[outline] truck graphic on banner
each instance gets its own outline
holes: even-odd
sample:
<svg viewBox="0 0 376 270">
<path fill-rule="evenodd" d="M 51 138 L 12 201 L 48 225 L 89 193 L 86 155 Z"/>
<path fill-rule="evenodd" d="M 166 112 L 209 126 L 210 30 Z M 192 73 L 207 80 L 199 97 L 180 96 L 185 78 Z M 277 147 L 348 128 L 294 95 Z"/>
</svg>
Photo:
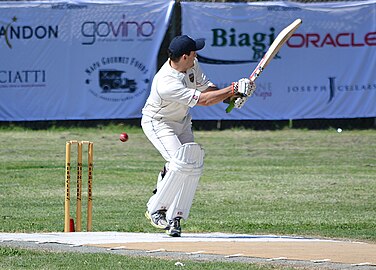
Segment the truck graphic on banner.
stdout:
<svg viewBox="0 0 376 270">
<path fill-rule="evenodd" d="M 132 93 L 136 91 L 137 89 L 137 84 L 135 80 L 127 78 L 125 74 L 126 72 L 122 70 L 110 69 L 105 69 L 103 70 L 99 70 L 99 84 L 103 92 L 107 93 L 114 92 L 118 92 L 118 90 L 124 90 L 120 92 L 122 92 L 126 91 Z"/>
</svg>

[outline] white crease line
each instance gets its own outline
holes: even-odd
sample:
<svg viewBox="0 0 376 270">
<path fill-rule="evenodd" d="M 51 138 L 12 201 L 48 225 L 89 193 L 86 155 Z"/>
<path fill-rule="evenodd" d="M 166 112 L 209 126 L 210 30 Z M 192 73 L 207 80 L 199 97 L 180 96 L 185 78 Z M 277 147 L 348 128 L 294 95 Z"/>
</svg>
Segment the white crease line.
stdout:
<svg viewBox="0 0 376 270">
<path fill-rule="evenodd" d="M 106 250 L 116 250 L 127 249 L 126 246 L 120 246 L 116 247 L 109 248 Z"/>
<path fill-rule="evenodd" d="M 364 263 L 353 264 L 350 266 L 369 266 L 374 264 L 367 262 L 362 262 Z"/>
<path fill-rule="evenodd" d="M 167 250 L 162 248 L 160 249 L 146 251 L 146 253 L 162 252 Z"/>
<path fill-rule="evenodd" d="M 271 261 L 282 260 L 287 260 L 287 257 L 275 257 L 277 258 L 273 258 L 267 259 L 267 261 Z"/>
<path fill-rule="evenodd" d="M 320 259 L 316 260 L 311 260 L 311 262 L 316 263 L 320 263 L 329 262 L 332 260 L 330 259 Z"/>
<path fill-rule="evenodd" d="M 193 255 L 205 253 L 205 251 L 196 251 L 194 252 L 188 252 L 185 254 L 189 255 Z"/>
<path fill-rule="evenodd" d="M 239 254 L 241 253 L 237 254 L 234 254 L 225 256 L 225 258 L 229 258 L 238 257 L 244 256 L 244 254 Z"/>
</svg>

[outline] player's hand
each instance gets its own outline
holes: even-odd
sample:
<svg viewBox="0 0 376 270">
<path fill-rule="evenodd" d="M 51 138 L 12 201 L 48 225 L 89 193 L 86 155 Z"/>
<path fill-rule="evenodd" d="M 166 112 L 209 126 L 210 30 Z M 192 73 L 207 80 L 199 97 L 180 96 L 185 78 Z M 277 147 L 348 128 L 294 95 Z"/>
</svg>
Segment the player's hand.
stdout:
<svg viewBox="0 0 376 270">
<path fill-rule="evenodd" d="M 245 96 L 247 97 L 237 97 L 234 102 L 234 108 L 238 108 L 239 109 L 243 107 L 247 100 L 248 100 L 249 96 Z"/>
<path fill-rule="evenodd" d="M 234 95 L 242 97 L 248 97 L 252 95 L 256 89 L 256 84 L 248 79 L 247 78 L 243 78 L 238 81 L 239 82 L 235 82 L 231 85 L 233 86 L 233 91 Z"/>
</svg>

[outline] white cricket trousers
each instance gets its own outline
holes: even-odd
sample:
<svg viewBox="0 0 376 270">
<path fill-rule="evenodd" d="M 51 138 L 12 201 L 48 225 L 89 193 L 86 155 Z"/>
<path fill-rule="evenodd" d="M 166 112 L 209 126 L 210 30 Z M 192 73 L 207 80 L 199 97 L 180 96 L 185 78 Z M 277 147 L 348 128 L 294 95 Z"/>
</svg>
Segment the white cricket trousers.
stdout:
<svg viewBox="0 0 376 270">
<path fill-rule="evenodd" d="M 166 161 L 165 168 L 168 170 L 170 160 L 172 159 L 174 155 L 181 146 L 186 143 L 194 142 L 194 138 L 191 125 L 191 117 L 187 116 L 182 122 L 159 121 L 146 116 L 142 116 L 141 125 L 144 132 L 147 137 L 151 142 L 154 146 L 160 153 Z M 157 194 L 154 194 L 149 200 L 147 204 L 148 210 L 150 211 L 149 207 L 151 206 L 158 196 L 158 190 L 161 190 L 163 186 L 163 181 L 161 173 L 159 173 L 157 181 Z M 167 219 L 173 219 L 172 211 L 168 211 Z M 193 197 L 195 192 L 193 190 L 190 195 Z M 189 208 L 187 212 L 189 214 Z"/>
<path fill-rule="evenodd" d="M 186 116 L 182 122 L 164 121 L 158 121 L 146 116 L 142 116 L 141 125 L 144 132 L 147 137 L 151 142 L 154 146 L 160 153 L 166 161 L 168 163 L 174 155 L 178 148 L 183 144 L 187 143 L 194 142 L 194 138 L 191 126 L 191 116 Z"/>
</svg>

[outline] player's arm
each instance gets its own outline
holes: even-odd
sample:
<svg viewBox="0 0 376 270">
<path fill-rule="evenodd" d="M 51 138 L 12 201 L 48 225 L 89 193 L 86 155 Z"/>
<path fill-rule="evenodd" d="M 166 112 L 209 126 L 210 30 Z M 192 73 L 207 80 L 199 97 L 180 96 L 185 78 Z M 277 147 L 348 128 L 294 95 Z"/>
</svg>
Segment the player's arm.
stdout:
<svg viewBox="0 0 376 270">
<path fill-rule="evenodd" d="M 209 106 L 217 104 L 231 97 L 237 96 L 240 97 L 244 96 L 248 96 L 252 94 L 255 88 L 255 84 L 248 79 L 242 79 L 237 82 L 235 82 L 231 85 L 227 87 L 222 89 L 218 89 L 215 87 L 210 87 L 201 93 L 198 100 L 197 105 L 202 106 Z"/>
<path fill-rule="evenodd" d="M 207 88 L 207 89 L 203 91 L 201 92 L 205 92 L 219 90 L 219 88 L 215 86 L 211 86 Z"/>
<path fill-rule="evenodd" d="M 214 105 L 223 101 L 224 100 L 234 96 L 233 89 L 232 85 L 227 87 L 222 89 L 217 89 L 213 87 L 209 87 L 209 88 L 201 93 L 198 101 L 197 105 L 202 106 L 209 106 Z"/>
</svg>

